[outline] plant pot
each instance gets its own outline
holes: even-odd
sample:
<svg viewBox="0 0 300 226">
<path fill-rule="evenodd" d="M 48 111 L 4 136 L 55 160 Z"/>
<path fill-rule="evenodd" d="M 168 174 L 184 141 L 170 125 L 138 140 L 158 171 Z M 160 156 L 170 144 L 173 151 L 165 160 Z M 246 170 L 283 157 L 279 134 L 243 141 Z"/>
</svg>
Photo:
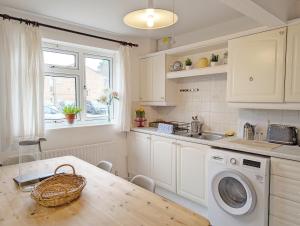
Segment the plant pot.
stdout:
<svg viewBox="0 0 300 226">
<path fill-rule="evenodd" d="M 67 121 L 69 124 L 73 124 L 76 117 L 76 115 L 74 114 L 66 114 L 65 117 Z"/>
<path fill-rule="evenodd" d="M 136 126 L 139 127 L 144 127 L 145 126 L 145 122 L 148 121 L 144 118 L 141 118 L 137 117 L 134 121 L 136 122 Z"/>
<path fill-rule="evenodd" d="M 219 65 L 218 64 L 218 62 L 212 61 L 211 61 L 210 65 L 213 66 Z"/>
<path fill-rule="evenodd" d="M 191 70 L 192 69 L 192 65 L 188 65 L 190 66 L 185 66 L 186 71 L 187 70 Z"/>
</svg>

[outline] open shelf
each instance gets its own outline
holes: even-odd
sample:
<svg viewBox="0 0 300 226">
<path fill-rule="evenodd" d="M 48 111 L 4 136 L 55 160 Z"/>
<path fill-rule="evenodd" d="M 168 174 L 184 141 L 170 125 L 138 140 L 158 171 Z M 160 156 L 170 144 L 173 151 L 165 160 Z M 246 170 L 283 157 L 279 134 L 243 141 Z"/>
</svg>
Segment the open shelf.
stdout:
<svg viewBox="0 0 300 226">
<path fill-rule="evenodd" d="M 219 66 L 215 66 L 203 68 L 198 68 L 189 70 L 185 70 L 173 72 L 168 72 L 166 76 L 168 78 L 166 79 L 171 79 L 184 78 L 197 76 L 212 75 L 226 74 L 227 72 L 227 65 L 217 65 Z"/>
</svg>

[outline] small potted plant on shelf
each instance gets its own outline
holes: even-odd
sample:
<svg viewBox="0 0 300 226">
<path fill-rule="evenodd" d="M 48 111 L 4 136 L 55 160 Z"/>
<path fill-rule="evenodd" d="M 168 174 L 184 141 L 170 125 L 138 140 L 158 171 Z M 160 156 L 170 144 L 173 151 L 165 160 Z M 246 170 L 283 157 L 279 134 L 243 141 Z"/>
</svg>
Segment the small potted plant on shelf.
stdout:
<svg viewBox="0 0 300 226">
<path fill-rule="evenodd" d="M 190 58 L 187 58 L 185 62 L 185 67 L 186 65 L 185 69 L 188 70 L 192 69 L 192 62 Z"/>
<path fill-rule="evenodd" d="M 65 107 L 64 105 L 63 112 L 64 114 L 66 119 L 69 124 L 73 124 L 77 114 L 81 112 L 81 109 L 78 107 L 74 105 L 66 105 Z"/>
<path fill-rule="evenodd" d="M 119 100 L 119 95 L 117 91 L 114 91 L 110 89 L 105 89 L 104 91 L 104 95 L 103 95 L 98 99 L 98 103 L 99 102 L 106 105 L 107 106 L 107 110 L 108 122 L 111 122 L 111 107 L 113 103 L 113 100 Z"/>
<path fill-rule="evenodd" d="M 212 66 L 216 66 L 218 63 L 219 55 L 212 54 L 211 59 L 211 61 L 210 65 Z"/>
<path fill-rule="evenodd" d="M 145 126 L 145 122 L 147 121 L 145 118 L 145 110 L 141 107 L 137 109 L 136 112 L 136 120 L 135 118 L 136 126 L 139 127 L 143 127 Z"/>
</svg>

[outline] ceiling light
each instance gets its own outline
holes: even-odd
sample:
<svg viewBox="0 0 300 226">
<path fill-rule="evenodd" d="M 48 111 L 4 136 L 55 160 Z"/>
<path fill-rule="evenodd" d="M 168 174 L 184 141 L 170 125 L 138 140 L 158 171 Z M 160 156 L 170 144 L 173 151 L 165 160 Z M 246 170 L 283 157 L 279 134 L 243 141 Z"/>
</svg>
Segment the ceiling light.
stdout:
<svg viewBox="0 0 300 226">
<path fill-rule="evenodd" d="M 148 3 L 148 8 L 144 9 L 137 10 L 129 13 L 123 18 L 124 23 L 129 26 L 132 27 L 140 29 L 157 29 L 166 27 L 170 26 L 174 24 L 178 21 L 178 16 L 173 12 L 166 10 L 161 9 L 157 9 L 153 7 L 153 0 L 149 0 Z"/>
</svg>

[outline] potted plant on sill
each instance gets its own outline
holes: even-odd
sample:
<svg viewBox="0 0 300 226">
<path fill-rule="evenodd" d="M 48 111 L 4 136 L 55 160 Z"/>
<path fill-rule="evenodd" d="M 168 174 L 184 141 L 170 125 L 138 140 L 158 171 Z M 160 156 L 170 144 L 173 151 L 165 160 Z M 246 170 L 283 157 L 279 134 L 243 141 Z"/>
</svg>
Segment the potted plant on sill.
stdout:
<svg viewBox="0 0 300 226">
<path fill-rule="evenodd" d="M 188 70 L 192 69 L 192 62 L 190 58 L 187 58 L 185 62 L 185 63 L 186 68 L 185 66 L 186 70 Z"/>
<path fill-rule="evenodd" d="M 219 64 L 218 63 L 219 55 L 212 54 L 211 59 L 211 63 L 210 64 L 211 66 L 215 66 Z"/>
<path fill-rule="evenodd" d="M 104 95 L 100 96 L 101 97 L 97 100 L 101 103 L 106 105 L 107 106 L 107 110 L 108 122 L 111 122 L 111 111 L 110 113 L 112 102 L 113 104 L 113 100 L 119 100 L 119 96 L 118 92 L 114 91 L 113 91 L 110 89 L 105 89 L 104 91 Z"/>
<path fill-rule="evenodd" d="M 77 114 L 81 112 L 81 109 L 78 107 L 74 105 L 67 105 L 63 108 L 63 112 L 67 121 L 69 124 L 73 124 Z"/>
</svg>

